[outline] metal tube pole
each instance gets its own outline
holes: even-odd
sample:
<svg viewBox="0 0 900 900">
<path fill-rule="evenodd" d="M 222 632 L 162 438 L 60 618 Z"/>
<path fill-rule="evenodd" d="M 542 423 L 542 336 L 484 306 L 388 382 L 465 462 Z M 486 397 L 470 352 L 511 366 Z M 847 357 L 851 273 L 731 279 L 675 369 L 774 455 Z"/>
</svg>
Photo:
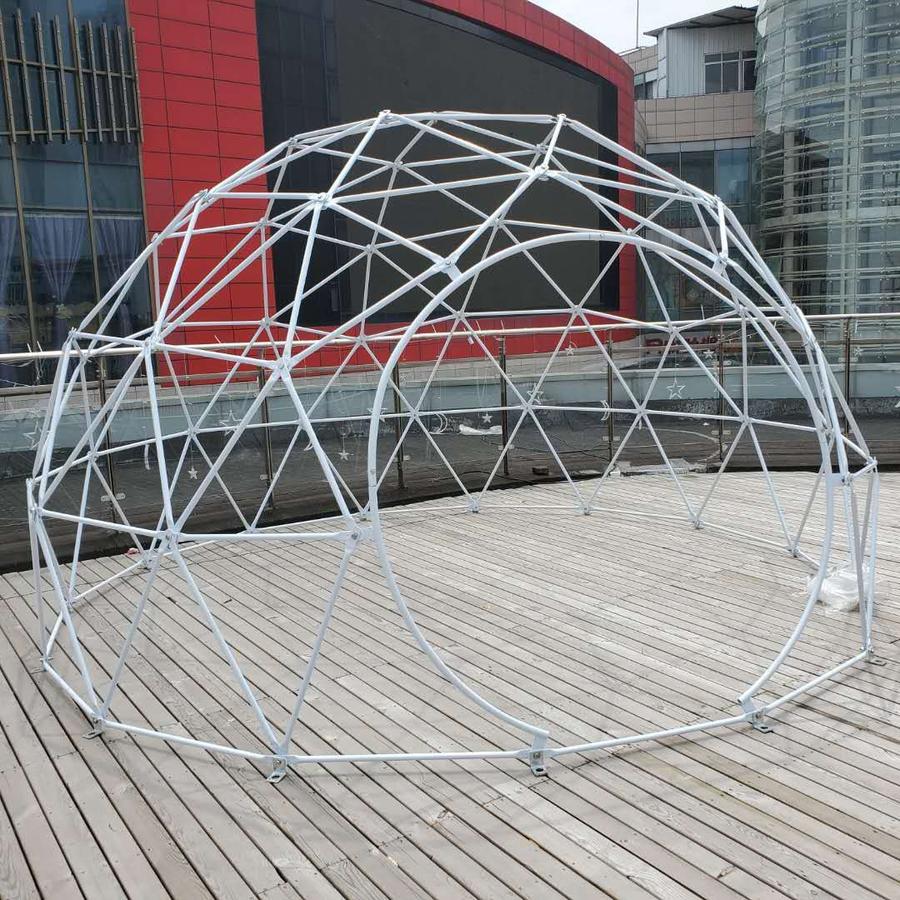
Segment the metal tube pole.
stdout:
<svg viewBox="0 0 900 900">
<path fill-rule="evenodd" d="M 402 407 L 400 397 L 400 365 L 398 360 L 391 372 L 391 379 L 394 386 L 393 397 L 395 443 L 397 450 L 395 459 L 396 463 L 398 489 L 405 490 L 405 484 L 403 458 L 401 419 Z"/>
<path fill-rule="evenodd" d="M 266 476 L 268 492 L 268 504 L 271 508 L 275 509 L 275 493 L 273 484 L 274 472 L 272 445 L 269 423 L 268 393 L 263 400 L 261 408 L 261 418 L 263 427 L 265 458 Z M 257 374 L 258 389 L 262 394 L 265 384 L 265 380 L 268 370 L 260 367 Z"/>
<path fill-rule="evenodd" d="M 612 460 L 614 453 L 614 415 L 612 411 L 613 407 L 613 375 L 612 371 L 613 343 L 611 334 L 608 331 L 607 338 L 607 353 L 608 357 L 607 368 L 607 406 L 608 410 L 607 425 L 607 432 L 609 459 Z"/>
<path fill-rule="evenodd" d="M 721 464 L 724 458 L 724 428 L 725 402 L 723 394 L 719 391 L 718 406 L 718 437 L 719 459 Z M 720 325 L 719 328 L 717 354 L 718 378 L 719 383 L 724 391 L 724 371 L 725 367 L 724 350 L 724 326 Z"/>
<path fill-rule="evenodd" d="M 846 319 L 844 323 L 844 354 L 843 390 L 848 409 L 850 408 L 851 380 L 851 331 L 852 319 Z M 843 415 L 844 434 L 850 435 L 850 421 L 846 411 Z"/>
<path fill-rule="evenodd" d="M 508 449 L 509 434 L 507 381 L 505 377 L 507 369 L 506 346 L 505 337 L 498 337 L 498 361 L 501 373 L 500 385 L 501 429 L 501 437 L 502 447 L 506 449 L 503 459 L 503 473 L 505 477 L 509 477 L 509 468 Z"/>
<path fill-rule="evenodd" d="M 105 451 L 106 460 L 107 478 L 111 495 L 111 502 L 116 498 L 118 491 L 117 487 L 114 455 L 111 451 L 110 430 L 106 429 L 103 438 L 103 447 Z M 105 405 L 107 400 L 106 373 L 106 358 L 102 356 L 98 359 L 97 374 L 97 386 L 101 410 Z"/>
</svg>

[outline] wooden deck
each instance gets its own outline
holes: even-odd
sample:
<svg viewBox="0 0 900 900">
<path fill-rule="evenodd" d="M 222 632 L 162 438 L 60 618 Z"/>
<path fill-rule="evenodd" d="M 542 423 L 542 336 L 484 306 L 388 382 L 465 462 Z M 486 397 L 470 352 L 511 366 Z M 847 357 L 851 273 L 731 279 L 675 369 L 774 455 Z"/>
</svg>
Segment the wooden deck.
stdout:
<svg viewBox="0 0 900 900">
<path fill-rule="evenodd" d="M 0 576 L 0 898 L 377 898 L 803 897 L 896 898 L 900 893 L 900 588 L 900 476 L 883 475 L 879 551 L 877 645 L 886 667 L 862 665 L 778 712 L 771 735 L 741 728 L 555 760 L 544 779 L 516 760 L 309 767 L 272 786 L 262 765 L 117 734 L 86 740 L 86 718 L 38 668 L 29 572 Z M 777 552 L 677 523 L 540 510 L 566 497 L 565 484 L 496 492 L 481 515 L 449 511 L 451 500 L 391 513 L 388 535 L 400 581 L 421 626 L 455 669 L 509 712 L 549 725 L 554 743 L 572 743 L 733 714 L 736 696 L 773 656 L 797 618 L 806 574 L 797 562 Z M 354 560 L 296 742 L 302 753 L 520 747 L 521 735 L 482 714 L 435 674 L 403 628 L 379 577 L 375 556 L 365 549 Z M 337 559 L 335 548 L 320 544 L 217 546 L 194 550 L 189 561 L 268 715 L 285 719 Z M 167 568 L 112 711 L 124 720 L 254 749 L 261 747 L 246 707 L 175 572 Z M 79 628 L 97 683 L 108 677 L 140 585 L 121 580 L 79 611 Z M 854 651 L 860 641 L 854 616 L 817 612 L 804 639 L 771 686 L 780 693 Z M 725 475 L 719 505 L 733 522 L 753 525 L 772 517 L 758 475 Z M 644 475 L 609 482 L 610 505 L 632 512 L 656 507 L 662 478 Z M 790 514 L 802 508 L 810 475 L 775 476 Z M 98 582 L 123 565 L 120 557 L 85 564 Z M 699 491 L 712 476 L 689 475 L 684 480 Z M 63 644 L 54 658 L 61 670 L 70 667 Z"/>
</svg>

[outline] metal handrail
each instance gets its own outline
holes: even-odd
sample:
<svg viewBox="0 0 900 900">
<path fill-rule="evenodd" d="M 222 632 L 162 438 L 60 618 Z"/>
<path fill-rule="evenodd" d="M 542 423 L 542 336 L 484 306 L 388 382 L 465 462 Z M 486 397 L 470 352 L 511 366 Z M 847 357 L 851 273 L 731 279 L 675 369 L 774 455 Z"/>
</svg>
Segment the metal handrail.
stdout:
<svg viewBox="0 0 900 900">
<path fill-rule="evenodd" d="M 479 337 L 507 337 L 561 334 L 562 332 L 583 334 L 600 332 L 666 329 L 675 326 L 687 329 L 694 325 L 711 325 L 708 319 L 693 319 L 664 321 L 624 322 L 617 319 L 607 323 L 578 326 L 563 325 L 516 328 L 486 328 L 477 330 Z M 900 321 L 900 311 L 883 313 L 810 314 L 805 317 L 810 322 L 851 323 L 857 321 Z M 45 359 L 59 359 L 62 350 L 38 350 L 0 354 L 0 364 L 27 363 Z M 185 345 L 195 349 L 251 351 L 255 349 L 268 349 L 272 347 L 272 341 L 240 342 L 217 342 Z M 131 356 L 142 351 L 138 346 L 112 346 L 82 350 L 86 356 Z M 412 336 L 412 340 L 459 339 L 468 337 L 466 331 L 422 331 Z M 392 332 L 387 334 L 371 333 L 366 335 L 367 343 L 397 343 L 403 334 Z M 360 342 L 356 336 L 334 338 L 330 343 L 351 346 Z M 312 339 L 296 339 L 292 342 L 295 347 L 311 346 L 321 340 L 321 336 Z M 742 321 L 740 317 L 715 319 L 715 325 L 739 325 Z M 783 315 L 773 314 L 767 317 L 776 322 L 787 321 Z M 203 323 L 208 328 L 210 323 Z"/>
</svg>

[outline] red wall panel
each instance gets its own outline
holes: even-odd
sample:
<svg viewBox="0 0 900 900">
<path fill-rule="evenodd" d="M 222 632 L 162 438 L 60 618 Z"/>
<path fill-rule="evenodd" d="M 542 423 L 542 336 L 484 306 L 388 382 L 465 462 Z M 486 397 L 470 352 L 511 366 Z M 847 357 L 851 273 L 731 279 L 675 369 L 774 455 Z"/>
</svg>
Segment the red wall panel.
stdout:
<svg viewBox="0 0 900 900">
<path fill-rule="evenodd" d="M 262 153 L 264 145 L 254 0 L 127 0 L 131 23 L 135 30 L 144 128 L 143 161 L 147 227 L 151 233 L 162 229 L 189 198 Z M 565 57 L 613 82 L 618 92 L 618 142 L 627 148 L 634 148 L 633 72 L 626 62 L 595 39 L 526 0 L 420 0 L 509 33 Z M 260 315 L 262 306 L 259 266 L 255 275 L 249 273 L 226 288 L 204 315 L 203 319 L 247 319 Z M 182 280 L 187 291 L 221 255 L 224 246 L 215 240 L 199 242 Z M 634 253 L 629 249 L 623 253 L 620 268 L 620 311 L 627 316 L 636 314 L 636 273 Z M 555 346 L 555 335 L 513 338 L 507 343 L 508 353 L 545 352 Z M 242 203 L 240 213 L 224 208 L 212 213 L 206 224 L 253 218 L 249 203 Z M 236 336 L 233 328 L 192 334 L 192 340 L 229 340 Z M 174 246 L 160 258 L 162 275 L 169 271 L 175 256 Z M 548 325 L 547 319 L 534 319 L 533 326 Z M 631 196 L 622 194 L 622 205 L 630 206 Z M 424 341 L 417 353 L 429 353 Z M 469 352 L 461 341 L 458 353 Z M 264 201 L 259 201 L 257 214 L 262 213 Z"/>
<path fill-rule="evenodd" d="M 254 2 L 235 0 L 128 0 L 130 20 L 135 32 L 145 134 L 142 149 L 147 226 L 150 234 L 163 229 L 188 199 L 264 151 Z M 260 269 L 257 265 L 252 299 L 243 285 L 229 284 L 208 308 L 208 318 L 225 320 L 258 317 L 262 310 Z M 180 280 L 182 294 L 195 286 L 227 250 L 224 235 L 196 236 Z M 230 330 L 216 328 L 205 333 L 192 330 L 192 341 L 231 340 Z M 177 248 L 174 243 L 161 252 L 160 268 L 163 278 L 171 270 Z M 262 213 L 265 203 L 260 200 L 255 209 L 251 203 L 242 203 L 242 219 L 251 221 Z M 204 213 L 204 225 L 226 221 L 224 208 Z"/>
</svg>

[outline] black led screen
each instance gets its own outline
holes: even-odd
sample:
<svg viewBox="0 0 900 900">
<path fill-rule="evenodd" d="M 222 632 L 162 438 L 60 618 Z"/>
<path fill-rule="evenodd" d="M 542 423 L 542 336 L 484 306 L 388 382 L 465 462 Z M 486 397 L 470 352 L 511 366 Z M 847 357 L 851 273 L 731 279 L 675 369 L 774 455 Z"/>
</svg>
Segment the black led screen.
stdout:
<svg viewBox="0 0 900 900">
<path fill-rule="evenodd" d="M 403 113 L 446 109 L 516 113 L 565 113 L 616 139 L 616 89 L 608 81 L 553 54 L 479 24 L 411 0 L 257 0 L 265 139 L 269 147 L 293 134 L 329 125 L 367 118 L 386 108 Z M 523 258 L 483 277 L 470 307 L 485 309 L 538 309 L 559 305 L 551 289 Z M 602 228 L 599 214 L 576 196 L 569 197 L 555 185 L 537 186 L 515 207 L 518 218 Z M 300 316 L 305 324 L 330 324 L 349 318 L 362 304 L 362 266 L 353 266 L 348 273 L 304 300 Z M 450 204 L 431 203 L 425 198 L 391 205 L 385 224 L 403 234 L 420 234 L 451 228 L 472 220 Z M 591 281 L 611 252 L 607 245 L 594 245 L 589 254 L 583 246 L 555 250 L 554 278 L 572 293 Z M 293 236 L 276 244 L 274 256 L 276 291 L 280 305 L 293 298 L 303 251 L 303 237 Z M 287 190 L 324 190 L 340 165 L 320 159 L 294 168 L 282 187 Z M 307 283 L 316 283 L 347 260 L 352 250 L 322 243 L 316 251 Z M 618 271 L 615 265 L 586 305 L 596 308 L 615 308 L 618 304 Z M 323 228 L 333 236 L 366 244 L 370 239 L 359 227 L 328 217 Z M 371 274 L 370 297 L 378 298 L 397 284 L 397 273 L 375 265 Z M 465 198 L 485 211 L 497 206 L 511 187 L 484 189 Z M 406 317 L 420 306 L 423 295 L 412 296 L 392 309 L 392 317 Z M 448 153 L 448 148 L 422 142 L 420 153 Z M 400 151 L 387 135 L 378 147 L 383 154 Z M 596 145 L 585 144 L 581 149 L 596 156 Z"/>
</svg>

